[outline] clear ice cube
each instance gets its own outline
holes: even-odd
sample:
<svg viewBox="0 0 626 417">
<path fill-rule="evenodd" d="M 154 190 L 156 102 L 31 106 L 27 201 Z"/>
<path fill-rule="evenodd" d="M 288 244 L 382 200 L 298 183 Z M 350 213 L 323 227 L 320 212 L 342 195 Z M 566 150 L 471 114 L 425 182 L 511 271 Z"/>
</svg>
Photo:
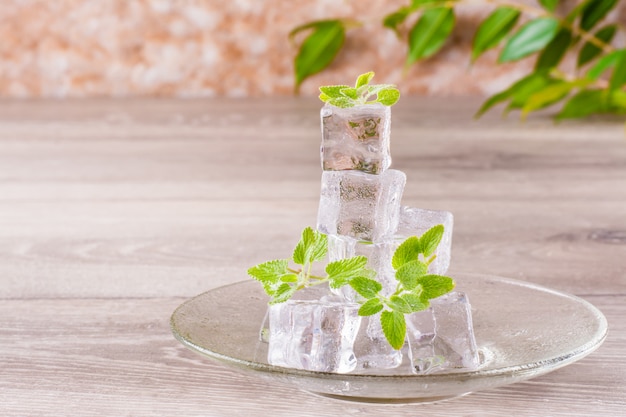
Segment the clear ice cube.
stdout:
<svg viewBox="0 0 626 417">
<path fill-rule="evenodd" d="M 408 353 L 412 366 L 412 371 L 417 374 L 424 374 L 446 370 L 476 370 L 480 364 L 480 360 L 473 330 L 471 307 L 466 294 L 459 292 L 452 292 L 431 301 L 431 305 L 429 309 L 406 316 L 407 322 L 407 329 Z"/>
<path fill-rule="evenodd" d="M 385 337 L 380 322 L 380 312 L 378 314 L 364 318 L 362 325 L 354 345 L 354 351 L 357 361 L 355 372 L 368 372 L 374 369 L 393 369 L 398 367 L 402 364 L 403 356 L 401 351 L 393 349 Z"/>
<path fill-rule="evenodd" d="M 322 175 L 322 184 L 317 223 L 318 230 L 326 234 L 338 234 L 369 241 L 380 241 L 393 235 L 398 227 L 400 206 L 400 202 L 406 180 L 406 176 L 403 172 L 395 170 L 388 170 L 380 175 L 372 175 L 357 171 L 324 171 Z"/>
<path fill-rule="evenodd" d="M 321 110 L 322 142 L 321 151 L 322 170 L 329 171 L 357 170 L 373 174 L 379 174 L 385 171 L 391 165 L 390 148 L 390 130 L 391 118 L 390 107 L 378 104 L 372 105 L 365 105 L 348 108 L 340 108 L 326 104 Z"/>
<path fill-rule="evenodd" d="M 361 322 L 361 318 L 358 314 L 359 305 L 347 303 L 343 301 L 332 301 L 327 298 L 319 301 L 307 300 L 290 300 L 283 303 L 271 305 L 269 309 L 269 333 L 268 362 L 273 365 L 314 371 L 344 373 L 352 371 L 356 366 L 356 358 L 353 351 L 353 347 Z"/>
<path fill-rule="evenodd" d="M 435 253 L 436 257 L 429 267 L 429 273 L 441 275 L 445 274 L 449 267 L 451 255 L 451 249 L 453 226 L 453 217 L 452 213 L 445 211 L 430 210 L 403 206 L 400 208 L 399 221 L 397 232 L 397 238 L 401 240 L 411 236 L 420 236 L 429 229 L 434 226 L 440 224 L 444 225 L 444 234 L 440 243 Z"/>
</svg>

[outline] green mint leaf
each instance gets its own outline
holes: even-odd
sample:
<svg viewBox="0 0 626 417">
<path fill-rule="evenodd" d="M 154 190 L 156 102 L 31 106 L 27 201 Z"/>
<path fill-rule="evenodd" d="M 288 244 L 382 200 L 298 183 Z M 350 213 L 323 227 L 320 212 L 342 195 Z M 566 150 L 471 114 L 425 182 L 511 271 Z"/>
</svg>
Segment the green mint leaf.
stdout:
<svg viewBox="0 0 626 417">
<path fill-rule="evenodd" d="M 315 231 L 310 227 L 308 227 L 303 230 L 301 238 L 295 248 L 292 256 L 293 260 L 296 264 L 303 265 L 323 259 L 326 255 L 327 251 L 327 236 L 322 233 Z"/>
<path fill-rule="evenodd" d="M 296 33 L 306 29 L 312 29 L 312 33 L 303 41 L 294 60 L 295 80 L 295 90 L 298 91 L 300 86 L 305 79 L 321 71 L 330 65 L 344 44 L 346 28 L 343 21 L 339 20 L 324 20 L 310 23 L 296 28 L 290 34 L 291 38 Z"/>
<path fill-rule="evenodd" d="M 618 0 L 593 0 L 589 1 L 586 1 L 581 15 L 580 26 L 583 30 L 587 31 L 591 30 L 593 26 L 605 17 L 608 13 L 618 2 Z"/>
<path fill-rule="evenodd" d="M 418 282 L 418 278 L 426 274 L 428 270 L 428 266 L 424 263 L 418 260 L 414 260 L 408 262 L 404 264 L 397 270 L 395 275 L 396 279 L 400 282 L 405 289 L 410 291 L 417 287 Z"/>
<path fill-rule="evenodd" d="M 559 0 L 539 0 L 539 3 L 547 10 L 551 12 L 554 12 L 558 4 Z"/>
<path fill-rule="evenodd" d="M 341 108 L 346 108 L 353 107 L 355 104 L 354 100 L 351 99 L 347 97 L 342 97 L 338 98 L 333 98 L 328 101 L 328 103 L 334 106 Z"/>
<path fill-rule="evenodd" d="M 558 65 L 568 49 L 572 44 L 572 33 L 569 28 L 562 27 L 557 34 L 541 52 L 537 59 L 535 67 L 536 70 L 549 69 L 558 66 Z"/>
<path fill-rule="evenodd" d="M 261 282 L 266 293 L 271 296 L 274 294 L 279 286 L 281 278 L 287 274 L 288 274 L 288 261 L 284 258 L 279 260 L 273 260 L 262 263 L 248 269 L 247 273 L 253 278 Z"/>
<path fill-rule="evenodd" d="M 392 295 L 387 301 L 387 305 L 393 310 L 404 314 L 408 314 L 412 313 L 412 309 L 410 304 L 403 298 L 397 295 Z"/>
<path fill-rule="evenodd" d="M 408 65 L 412 64 L 417 61 L 432 56 L 443 46 L 455 25 L 455 17 L 453 9 L 446 7 L 438 7 L 425 10 L 422 15 L 410 31 L 409 36 L 409 47 L 407 61 Z"/>
<path fill-rule="evenodd" d="M 338 98 L 343 97 L 343 95 L 341 91 L 346 88 L 350 87 L 346 85 L 334 85 L 332 86 L 325 86 L 319 87 L 320 92 L 329 98 Z"/>
<path fill-rule="evenodd" d="M 383 305 L 378 298 L 372 298 L 366 302 L 359 308 L 358 313 L 359 316 L 370 316 L 378 313 L 383 309 Z"/>
<path fill-rule="evenodd" d="M 597 46 L 590 42 L 586 42 L 581 49 L 578 56 L 577 61 L 577 66 L 580 67 L 591 61 L 601 54 L 602 50 Z M 605 43 L 610 43 L 612 40 L 617 30 L 617 25 L 609 25 L 597 31 L 593 36 Z"/>
<path fill-rule="evenodd" d="M 394 88 L 386 89 L 380 90 L 377 94 L 377 101 L 385 106 L 392 106 L 398 101 L 400 97 L 400 93 L 398 89 Z"/>
<path fill-rule="evenodd" d="M 281 303 L 286 301 L 291 298 L 297 289 L 297 286 L 292 286 L 286 283 L 283 283 L 278 287 L 269 303 L 271 305 Z"/>
<path fill-rule="evenodd" d="M 342 95 L 351 99 L 356 100 L 358 99 L 357 93 L 357 89 L 352 87 L 347 87 L 343 89 L 342 88 L 341 93 Z"/>
<path fill-rule="evenodd" d="M 411 312 L 415 312 L 422 311 L 426 309 L 430 306 L 428 300 L 424 300 L 416 294 L 411 293 L 406 294 L 400 295 L 411 308 Z"/>
<path fill-rule="evenodd" d="M 444 232 L 444 226 L 440 224 L 435 226 L 434 226 L 428 230 L 419 238 L 420 246 L 422 252 L 424 256 L 428 257 L 433 254 L 436 250 L 443 236 Z"/>
<path fill-rule="evenodd" d="M 290 274 L 286 274 L 284 275 L 280 278 L 281 282 L 286 283 L 294 283 L 298 282 L 298 275 L 292 273 Z"/>
<path fill-rule="evenodd" d="M 474 61 L 482 54 L 486 51 L 497 46 L 513 28 L 517 22 L 521 13 L 518 9 L 507 7 L 499 7 L 483 21 L 478 28 L 473 40 L 472 51 L 472 61 Z"/>
<path fill-rule="evenodd" d="M 414 236 L 408 238 L 398 247 L 394 253 L 392 260 L 392 267 L 397 270 L 403 265 L 408 262 L 415 260 L 417 260 L 419 253 L 421 253 L 420 239 Z"/>
<path fill-rule="evenodd" d="M 382 285 L 377 281 L 364 277 L 356 277 L 350 281 L 350 285 L 358 294 L 367 299 L 375 298 L 382 289 Z"/>
<path fill-rule="evenodd" d="M 380 320 L 383 332 L 387 340 L 392 347 L 397 350 L 400 350 L 404 344 L 406 333 L 406 323 L 404 314 L 396 311 L 382 311 Z"/>
<path fill-rule="evenodd" d="M 531 20 L 524 25 L 509 39 L 501 53 L 498 61 L 500 63 L 518 60 L 542 49 L 556 36 L 560 24 L 558 19 L 550 17 L 542 17 Z"/>
<path fill-rule="evenodd" d="M 325 94 L 324 93 L 320 93 L 319 98 L 322 102 L 328 102 L 331 98 Z"/>
<path fill-rule="evenodd" d="M 331 262 L 327 265 L 325 269 L 329 279 L 331 288 L 339 288 L 350 283 L 350 281 L 355 278 L 370 274 L 366 270 L 367 258 L 364 256 L 356 256 L 351 258 L 343 259 Z"/>
<path fill-rule="evenodd" d="M 452 278 L 445 276 L 429 274 L 418 278 L 418 283 L 422 289 L 420 296 L 422 300 L 428 300 L 436 298 L 453 290 L 455 286 L 455 282 Z"/>
<path fill-rule="evenodd" d="M 374 76 L 376 74 L 372 71 L 359 75 L 356 81 L 355 86 L 355 90 L 358 89 L 363 86 L 368 85 Z"/>
</svg>

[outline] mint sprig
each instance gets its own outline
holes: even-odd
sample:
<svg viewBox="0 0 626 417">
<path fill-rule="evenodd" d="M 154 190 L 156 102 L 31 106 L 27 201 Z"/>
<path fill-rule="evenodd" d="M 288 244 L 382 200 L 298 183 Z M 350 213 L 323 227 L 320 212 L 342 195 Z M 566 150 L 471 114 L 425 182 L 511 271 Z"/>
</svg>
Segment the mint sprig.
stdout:
<svg viewBox="0 0 626 417">
<path fill-rule="evenodd" d="M 319 88 L 321 93 L 319 97 L 322 101 L 341 108 L 346 108 L 368 104 L 380 103 L 386 106 L 393 106 L 399 99 L 400 93 L 396 86 L 391 84 L 385 84 L 371 85 L 369 84 L 374 76 L 374 72 L 368 72 L 358 76 L 354 88 L 347 85 L 341 85 L 323 86 Z"/>
<path fill-rule="evenodd" d="M 375 272 L 366 268 L 367 258 L 363 256 L 357 256 L 332 262 L 327 265 L 325 271 L 327 276 L 319 276 L 312 273 L 313 264 L 325 258 L 327 253 L 327 236 L 308 227 L 303 230 L 301 238 L 294 249 L 291 260 L 302 268 L 289 268 L 289 259 L 271 260 L 252 267 L 247 271 L 249 275 L 261 283 L 265 292 L 271 297 L 269 304 L 275 304 L 284 302 L 291 298 L 296 291 L 313 286 L 328 283 L 331 288 L 339 288 L 347 284 L 356 277 L 370 277 L 375 276 Z"/>
<path fill-rule="evenodd" d="M 302 237 L 295 247 L 291 261 L 302 267 L 298 269 L 289 268 L 289 259 L 278 259 L 259 264 L 249 269 L 248 274 L 262 284 L 265 291 L 271 298 L 269 303 L 274 304 L 286 301 L 298 290 L 326 283 L 335 290 L 348 284 L 359 296 L 360 309 L 357 313 L 361 316 L 371 316 L 379 313 L 383 332 L 390 345 L 395 349 L 402 349 L 406 336 L 406 316 L 426 309 L 430 306 L 430 301 L 451 291 L 455 286 L 454 280 L 450 277 L 428 273 L 428 266 L 436 257 L 435 252 L 442 239 L 444 231 L 443 225 L 436 225 L 427 231 L 420 237 L 413 236 L 406 239 L 395 251 L 392 260 L 397 285 L 395 291 L 389 296 L 382 295 L 383 286 L 376 278 L 376 272 L 366 267 L 368 260 L 365 256 L 357 256 L 328 263 L 325 269 L 326 277 L 311 274 L 312 264 L 321 260 L 327 255 L 327 236 L 308 227 L 302 233 Z"/>
</svg>

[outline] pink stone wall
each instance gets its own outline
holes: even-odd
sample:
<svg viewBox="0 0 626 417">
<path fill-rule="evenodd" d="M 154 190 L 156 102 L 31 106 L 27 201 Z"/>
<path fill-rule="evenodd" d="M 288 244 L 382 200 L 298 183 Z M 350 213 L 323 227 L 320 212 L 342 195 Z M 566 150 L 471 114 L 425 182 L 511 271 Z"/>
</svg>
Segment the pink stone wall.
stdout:
<svg viewBox="0 0 626 417">
<path fill-rule="evenodd" d="M 345 48 L 330 69 L 306 81 L 302 87 L 302 94 L 315 94 L 319 84 L 350 83 L 358 73 L 373 70 L 377 72 L 376 82 L 397 83 L 404 93 L 437 95 L 490 94 L 505 87 L 532 67 L 532 60 L 501 66 L 494 65 L 496 53 L 488 53 L 470 68 L 469 63 L 469 48 L 477 23 L 493 9 L 486 0 L 468 0 L 459 10 L 455 32 L 451 40 L 439 56 L 403 71 L 407 45 L 380 24 L 382 17 L 409 2 L 397 0 L 121 0 L 2 0 L 0 7 L 0 97 L 64 97 L 152 95 L 157 96 L 249 96 L 293 94 L 292 62 L 296 51 L 286 38 L 292 28 L 309 20 L 342 17 L 357 18 L 366 24 L 349 32 Z M 626 23 L 626 1 L 608 19 Z M 533 0 L 522 1 L 536 7 Z M 623 33 L 617 43 L 624 44 Z"/>
</svg>

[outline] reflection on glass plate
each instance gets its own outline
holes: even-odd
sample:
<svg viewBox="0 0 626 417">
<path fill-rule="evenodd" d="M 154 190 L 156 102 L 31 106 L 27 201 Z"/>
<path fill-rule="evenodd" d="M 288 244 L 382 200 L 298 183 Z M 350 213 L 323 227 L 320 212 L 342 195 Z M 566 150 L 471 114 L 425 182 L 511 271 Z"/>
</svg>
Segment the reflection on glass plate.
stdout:
<svg viewBox="0 0 626 417">
<path fill-rule="evenodd" d="M 423 402 L 440 400 L 516 382 L 547 373 L 584 357 L 600 346 L 607 334 L 607 321 L 600 311 L 582 299 L 528 283 L 497 277 L 472 274 L 456 274 L 457 290 L 467 293 L 471 301 L 476 340 L 482 356 L 482 365 L 477 371 L 441 373 L 427 375 L 391 374 L 373 370 L 370 374 L 334 374 L 277 367 L 267 364 L 267 346 L 259 341 L 258 334 L 265 315 L 267 299 L 259 284 L 250 280 L 211 290 L 180 305 L 171 317 L 171 326 L 175 337 L 190 349 L 226 365 L 273 381 L 286 383 L 317 394 L 348 400 L 368 402 Z"/>
</svg>

